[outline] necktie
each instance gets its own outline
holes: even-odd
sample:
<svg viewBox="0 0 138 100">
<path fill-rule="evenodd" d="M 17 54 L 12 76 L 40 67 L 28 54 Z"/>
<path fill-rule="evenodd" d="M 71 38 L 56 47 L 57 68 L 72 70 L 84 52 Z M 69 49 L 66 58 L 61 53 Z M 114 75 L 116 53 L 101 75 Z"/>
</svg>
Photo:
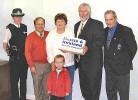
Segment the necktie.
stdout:
<svg viewBox="0 0 138 100">
<path fill-rule="evenodd" d="M 40 37 L 43 38 L 43 34 L 41 33 L 40 32 Z"/>
<path fill-rule="evenodd" d="M 81 33 L 83 29 L 83 22 L 81 22 L 79 32 L 78 30 L 77 37 L 81 34 Z"/>
<path fill-rule="evenodd" d="M 81 22 L 79 28 L 78 32 L 77 33 L 77 37 L 80 35 L 83 29 L 83 24 L 84 26 L 83 22 Z M 80 55 L 77 55 L 76 61 L 79 62 L 80 59 Z"/>
<path fill-rule="evenodd" d="M 106 45 L 107 43 L 107 48 L 108 50 L 112 39 L 112 29 L 113 28 L 109 29 L 107 41 Z"/>
</svg>

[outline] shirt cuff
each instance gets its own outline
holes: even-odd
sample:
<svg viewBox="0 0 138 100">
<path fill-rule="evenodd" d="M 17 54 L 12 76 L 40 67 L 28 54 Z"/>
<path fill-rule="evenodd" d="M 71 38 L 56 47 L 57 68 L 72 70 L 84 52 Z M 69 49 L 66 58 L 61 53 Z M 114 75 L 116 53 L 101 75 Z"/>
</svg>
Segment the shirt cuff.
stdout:
<svg viewBox="0 0 138 100">
<path fill-rule="evenodd" d="M 8 41 L 7 40 L 3 40 L 3 43 L 8 43 Z"/>
</svg>

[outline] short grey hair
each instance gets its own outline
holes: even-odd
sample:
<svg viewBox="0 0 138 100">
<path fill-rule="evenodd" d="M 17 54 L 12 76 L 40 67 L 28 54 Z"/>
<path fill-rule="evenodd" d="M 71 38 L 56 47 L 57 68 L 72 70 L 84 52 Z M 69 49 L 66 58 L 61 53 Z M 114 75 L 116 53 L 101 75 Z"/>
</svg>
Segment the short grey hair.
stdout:
<svg viewBox="0 0 138 100">
<path fill-rule="evenodd" d="M 115 11 L 113 10 L 108 10 L 104 13 L 104 17 L 106 14 L 112 14 L 114 17 L 115 18 L 117 19 L 117 15 Z"/>
<path fill-rule="evenodd" d="M 91 8 L 89 4 L 87 3 L 83 3 L 79 5 L 78 12 L 81 7 L 85 7 L 88 8 L 89 14 L 91 17 Z"/>
</svg>

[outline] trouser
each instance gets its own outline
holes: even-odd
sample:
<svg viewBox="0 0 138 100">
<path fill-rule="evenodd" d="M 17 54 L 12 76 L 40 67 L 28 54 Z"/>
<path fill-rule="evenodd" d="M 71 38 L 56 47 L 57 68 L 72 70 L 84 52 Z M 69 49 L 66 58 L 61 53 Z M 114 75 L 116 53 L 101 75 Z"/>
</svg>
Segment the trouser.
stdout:
<svg viewBox="0 0 138 100">
<path fill-rule="evenodd" d="M 118 100 L 117 97 L 117 92 L 119 92 L 120 98 L 120 100 L 129 100 L 129 92 L 130 78 L 130 73 L 123 75 L 115 75 L 113 72 L 109 71 L 111 72 L 106 72 L 106 89 L 108 100 Z"/>
<path fill-rule="evenodd" d="M 59 97 L 51 95 L 50 98 L 50 100 L 65 100 L 65 97 Z"/>
<path fill-rule="evenodd" d="M 49 100 L 49 96 L 46 91 L 46 84 L 49 74 L 51 70 L 51 67 L 49 63 L 43 64 L 35 63 L 37 73 L 35 74 L 32 73 L 33 82 L 34 88 L 35 100 Z"/>
<path fill-rule="evenodd" d="M 66 100 L 72 100 L 72 90 L 73 88 L 72 87 L 74 79 L 75 66 L 74 65 L 70 66 L 66 67 L 66 68 L 69 72 L 71 80 L 71 91 L 69 95 L 70 96 L 66 96 Z"/>
<path fill-rule="evenodd" d="M 28 65 L 25 59 L 25 57 L 20 57 L 20 59 L 12 58 L 11 57 L 9 61 L 10 71 L 10 75 L 11 91 L 11 100 L 26 100 L 26 92 L 27 88 L 26 87 L 27 73 L 28 69 Z M 18 83 L 20 79 L 20 83 L 19 86 L 21 87 L 18 87 Z M 20 93 L 19 92 L 20 89 Z M 20 94 L 20 96 L 18 95 Z"/>
<path fill-rule="evenodd" d="M 100 93 L 101 89 L 102 72 L 102 68 L 96 69 L 98 70 L 93 70 L 85 68 L 85 69 L 86 70 L 79 68 L 79 72 L 80 84 L 80 88 L 82 93 L 82 97 L 83 96 L 85 100 L 99 100 Z"/>
</svg>

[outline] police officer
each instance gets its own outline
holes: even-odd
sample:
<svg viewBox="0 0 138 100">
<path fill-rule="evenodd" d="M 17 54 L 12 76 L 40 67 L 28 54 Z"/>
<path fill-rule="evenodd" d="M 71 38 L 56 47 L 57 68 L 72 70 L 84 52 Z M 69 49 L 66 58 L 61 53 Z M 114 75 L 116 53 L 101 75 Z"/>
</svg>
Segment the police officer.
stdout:
<svg viewBox="0 0 138 100">
<path fill-rule="evenodd" d="M 26 84 L 27 74 L 28 66 L 25 57 L 24 53 L 25 51 L 25 42 L 27 35 L 27 26 L 21 23 L 22 19 L 22 18 L 24 15 L 24 14 L 20 8 L 14 8 L 11 15 L 13 19 L 13 23 L 11 23 L 6 27 L 5 36 L 3 44 L 3 47 L 5 51 L 9 56 L 10 75 L 11 89 L 11 100 L 26 100 Z M 18 82 L 20 82 L 20 86 L 18 89 Z M 19 92 L 18 90 L 20 87 L 20 95 L 19 97 Z"/>
<path fill-rule="evenodd" d="M 104 47 L 104 63 L 106 74 L 106 89 L 108 100 L 117 100 L 117 92 L 119 92 L 120 98 L 120 100 L 129 100 L 129 95 L 130 77 L 130 70 L 133 69 L 132 65 L 132 61 L 135 55 L 137 50 L 137 46 L 136 42 L 135 37 L 131 29 L 132 28 L 127 27 L 122 25 L 117 22 L 117 17 L 115 11 L 111 10 L 107 10 L 109 11 L 106 11 L 104 17 L 105 17 L 105 21 L 107 25 L 107 26 L 105 29 L 105 33 L 106 43 Z"/>
</svg>

